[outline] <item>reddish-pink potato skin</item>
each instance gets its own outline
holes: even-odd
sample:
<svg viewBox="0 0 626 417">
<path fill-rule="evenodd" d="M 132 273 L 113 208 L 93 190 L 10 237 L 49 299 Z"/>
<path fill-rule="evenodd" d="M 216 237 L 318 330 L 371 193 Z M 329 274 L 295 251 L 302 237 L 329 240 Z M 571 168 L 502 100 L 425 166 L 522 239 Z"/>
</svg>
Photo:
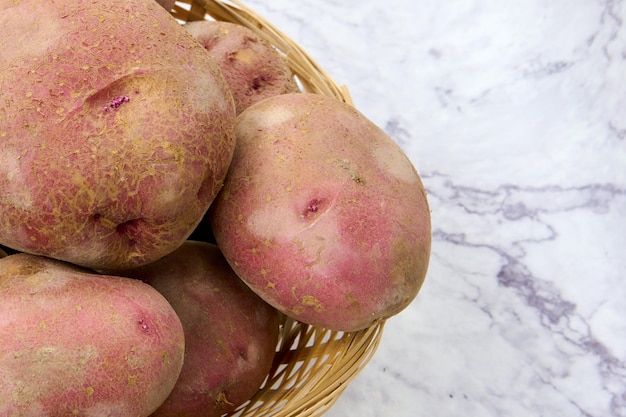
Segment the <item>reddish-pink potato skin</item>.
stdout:
<svg viewBox="0 0 626 417">
<path fill-rule="evenodd" d="M 147 282 L 165 296 L 180 317 L 185 332 L 186 346 L 185 361 L 178 381 L 169 397 L 151 417 L 217 417 L 233 410 L 256 393 L 270 370 L 278 340 L 279 322 L 279 313 L 250 290 L 234 273 L 216 246 L 207 243 L 188 241 L 173 253 L 149 265 L 132 270 L 123 272 L 124 275 L 138 278 Z"/>
<path fill-rule="evenodd" d="M 357 331 L 396 314 L 407 306 L 416 296 L 426 275 L 430 252 L 431 238 L 430 214 L 425 191 L 415 168 L 393 140 L 354 108 L 338 100 L 319 95 L 301 93 L 276 96 L 255 104 L 237 117 L 237 148 L 224 186 L 208 213 L 217 243 L 237 274 L 266 301 L 284 313 L 303 322 L 335 330 Z"/>
<path fill-rule="evenodd" d="M 0 259 L 0 375 L 0 417 L 42 417 L 81 416 L 144 417 L 154 411 L 170 393 L 181 370 L 184 356 L 184 334 L 180 321 L 167 301 L 154 289 L 139 280 L 93 274 L 72 265 L 35 255 L 17 254 Z"/>
<path fill-rule="evenodd" d="M 232 92 L 236 108 L 236 113 L 240 113 L 253 104 L 271 96 L 287 93 L 294 93 L 299 91 L 293 75 L 285 60 L 274 47 L 247 27 L 230 22 L 206 20 L 187 22 L 184 26 L 207 50 L 221 70 Z"/>
<path fill-rule="evenodd" d="M 234 102 L 223 77 L 205 49 L 168 13 L 153 0 L 73 0 L 55 1 L 21 0 L 1 8 L 0 23 L 7 34 L 0 39 L 0 145 L 0 243 L 19 251 L 48 256 L 98 270 L 126 269 L 151 262 L 172 251 L 183 242 L 203 216 L 222 184 L 234 149 Z"/>
</svg>

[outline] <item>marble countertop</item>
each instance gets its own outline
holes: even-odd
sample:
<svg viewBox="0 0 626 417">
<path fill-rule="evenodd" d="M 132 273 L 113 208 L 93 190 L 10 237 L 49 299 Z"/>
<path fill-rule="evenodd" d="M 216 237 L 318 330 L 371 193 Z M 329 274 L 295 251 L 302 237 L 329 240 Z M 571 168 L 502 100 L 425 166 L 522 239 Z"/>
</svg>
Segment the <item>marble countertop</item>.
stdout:
<svg viewBox="0 0 626 417">
<path fill-rule="evenodd" d="M 482 0 L 460 1 L 393 0 L 386 3 L 370 0 L 252 0 L 245 2 L 304 47 L 337 82 L 347 85 L 358 108 L 400 143 L 417 167 L 429 194 L 433 225 L 433 249 L 428 277 L 418 297 L 406 310 L 388 321 L 378 352 L 328 413 L 328 417 L 561 416 L 626 417 L 626 0 Z"/>
</svg>

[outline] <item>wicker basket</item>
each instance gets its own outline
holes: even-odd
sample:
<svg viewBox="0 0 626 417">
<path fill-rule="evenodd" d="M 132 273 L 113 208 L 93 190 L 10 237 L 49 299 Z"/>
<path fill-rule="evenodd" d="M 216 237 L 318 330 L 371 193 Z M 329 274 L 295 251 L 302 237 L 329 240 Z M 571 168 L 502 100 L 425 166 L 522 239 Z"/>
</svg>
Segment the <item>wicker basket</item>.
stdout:
<svg viewBox="0 0 626 417">
<path fill-rule="evenodd" d="M 320 416 L 330 408 L 344 391 L 348 384 L 366 365 L 377 349 L 382 333 L 384 321 L 367 329 L 351 333 L 332 331 L 308 325 L 285 317 L 282 324 L 280 338 L 273 366 L 265 383 L 253 398 L 228 416 L 253 417 Z M 303 91 L 335 97 L 349 104 L 353 104 L 347 89 L 336 84 L 323 69 L 319 67 L 309 55 L 273 25 L 237 0 L 226 1 L 200 0 L 184 0 L 177 2 L 171 14 L 182 23 L 195 20 L 211 19 L 236 23 L 248 27 L 267 40 L 286 56 L 287 61 Z"/>
</svg>

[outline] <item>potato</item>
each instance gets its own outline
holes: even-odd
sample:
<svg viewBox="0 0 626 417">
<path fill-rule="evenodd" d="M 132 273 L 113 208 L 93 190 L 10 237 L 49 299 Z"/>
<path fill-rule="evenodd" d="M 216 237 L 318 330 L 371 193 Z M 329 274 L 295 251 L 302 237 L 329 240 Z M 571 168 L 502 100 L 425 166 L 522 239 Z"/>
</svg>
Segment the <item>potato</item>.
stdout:
<svg viewBox="0 0 626 417">
<path fill-rule="evenodd" d="M 0 379 L 0 417 L 77 416 L 144 417 L 154 411 L 169 395 L 180 373 L 184 356 L 184 334 L 180 321 L 167 301 L 154 289 L 141 281 L 128 278 L 97 275 L 67 263 L 29 254 L 16 254 L 0 259 Z"/>
<path fill-rule="evenodd" d="M 237 117 L 235 155 L 224 186 L 209 211 L 211 226 L 217 243 L 234 270 L 252 289 L 269 303 L 286 314 L 303 322 L 335 330 L 352 331 L 362 329 L 401 311 L 416 297 L 426 275 L 430 252 L 431 234 L 430 214 L 424 187 L 412 163 L 393 140 L 356 109 L 336 99 L 314 94 L 301 93 L 275 96 L 251 106 Z"/>
<path fill-rule="evenodd" d="M 180 246 L 199 222 L 221 186 L 234 150 L 234 104 L 228 86 L 205 49 L 168 13 L 153 0 L 95 0 L 87 2 L 23 0 L 3 3 L 0 24 L 6 35 L 0 41 L 0 142 L 0 244 L 25 252 L 48 256 L 98 270 L 125 269 L 154 261 Z"/>
<path fill-rule="evenodd" d="M 279 313 L 255 294 L 237 277 L 223 257 L 217 246 L 206 243 L 187 241 L 181 248 L 160 260 L 146 266 L 123 272 L 124 275 L 142 279 L 161 292 L 173 307 L 181 319 L 185 333 L 186 345 L 185 361 L 179 379 L 167 400 L 151 417 L 166 417 L 178 416 L 195 417 L 217 417 L 233 410 L 251 397 L 260 387 L 270 369 L 278 340 L 279 322 Z"/>
<path fill-rule="evenodd" d="M 269 43 L 245 26 L 228 22 L 203 20 L 188 22 L 184 26 L 209 52 L 221 70 L 229 85 L 235 102 L 237 114 L 251 105 L 265 98 L 280 94 L 299 92 L 298 87 L 291 71 L 282 55 Z"/>
<path fill-rule="evenodd" d="M 169 12 L 170 11 L 173 9 L 176 0 L 156 0 L 158 4 L 162 6 L 163 8 Z"/>
</svg>

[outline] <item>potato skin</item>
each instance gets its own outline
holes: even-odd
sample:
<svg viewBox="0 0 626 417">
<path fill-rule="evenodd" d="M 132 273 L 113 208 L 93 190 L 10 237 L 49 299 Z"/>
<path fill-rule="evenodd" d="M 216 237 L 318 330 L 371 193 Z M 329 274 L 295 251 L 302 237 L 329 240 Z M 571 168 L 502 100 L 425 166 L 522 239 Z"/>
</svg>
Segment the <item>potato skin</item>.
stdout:
<svg viewBox="0 0 626 417">
<path fill-rule="evenodd" d="M 16 254 L 0 259 L 0 304 L 3 310 L 0 319 L 0 415 L 4 417 L 43 416 L 75 416 L 144 417 L 154 411 L 170 393 L 181 370 L 184 354 L 184 334 L 180 321 L 171 307 L 157 291 L 141 281 L 127 278 L 97 275 L 67 263 L 29 254 Z"/>
<path fill-rule="evenodd" d="M 0 77 L 0 188 L 4 196 L 0 201 L 0 243 L 19 251 L 48 256 L 97 270 L 126 269 L 151 262 L 180 246 L 203 216 L 221 186 L 234 150 L 234 104 L 226 82 L 205 49 L 167 12 L 153 0 L 134 0 L 51 1 L 22 0 L 3 7 L 0 22 L 8 35 L 0 40 Z"/>
<path fill-rule="evenodd" d="M 230 87 L 235 103 L 237 115 L 253 104 L 271 96 L 287 93 L 294 93 L 299 91 L 293 75 L 285 60 L 274 47 L 247 27 L 229 22 L 204 20 L 188 22 L 183 27 L 191 34 L 205 47 L 220 69 Z"/>
<path fill-rule="evenodd" d="M 209 211 L 212 229 L 217 243 L 236 273 L 259 295 L 282 312 L 303 322 L 335 330 L 348 331 L 360 330 L 401 311 L 416 297 L 426 275 L 430 252 L 431 236 L 430 214 L 425 191 L 415 168 L 393 140 L 354 108 L 336 99 L 314 94 L 301 93 L 275 96 L 252 106 L 237 117 L 237 147 L 224 187 Z"/>
<path fill-rule="evenodd" d="M 185 361 L 179 378 L 171 394 L 164 403 L 151 417 L 218 417 L 233 410 L 257 392 L 268 373 L 272 364 L 278 339 L 279 325 L 279 313 L 250 290 L 236 275 L 224 258 L 217 246 L 202 242 L 187 241 L 173 253 L 149 265 L 123 272 L 124 275 L 144 280 L 164 295 L 180 317 L 185 333 L 186 346 Z"/>
</svg>

